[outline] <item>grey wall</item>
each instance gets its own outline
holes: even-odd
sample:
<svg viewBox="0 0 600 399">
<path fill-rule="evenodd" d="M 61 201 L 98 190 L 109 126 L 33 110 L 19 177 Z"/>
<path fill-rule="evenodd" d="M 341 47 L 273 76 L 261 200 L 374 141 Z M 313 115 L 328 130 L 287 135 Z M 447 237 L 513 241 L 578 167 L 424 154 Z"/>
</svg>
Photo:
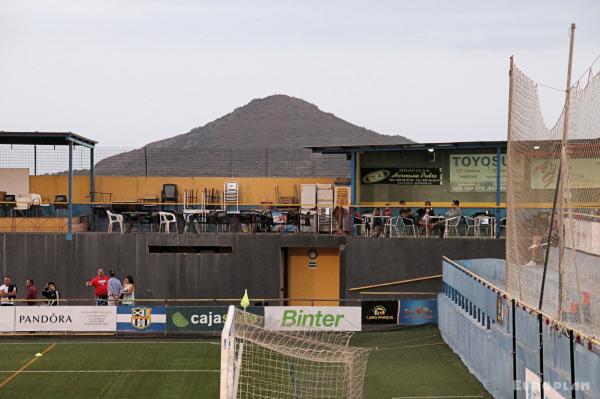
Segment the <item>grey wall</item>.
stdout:
<svg viewBox="0 0 600 399">
<path fill-rule="evenodd" d="M 17 233 L 0 234 L 0 265 L 3 273 L 11 275 L 20 289 L 19 297 L 24 296 L 24 279 L 33 278 L 40 290 L 48 280 L 56 281 L 64 296 L 72 298 L 93 298 L 93 289 L 84 286 L 84 282 L 92 277 L 98 267 L 115 270 L 122 277 L 129 273 L 135 278 L 138 298 L 238 298 L 246 287 L 254 298 L 266 297 L 275 298 L 280 296 L 281 264 L 282 248 L 293 247 L 339 247 L 341 251 L 341 297 L 358 298 L 359 293 L 350 293 L 348 289 L 356 286 L 441 273 L 441 256 L 446 255 L 455 258 L 504 257 L 504 240 L 482 239 L 385 239 L 304 234 L 253 234 L 125 234 L 89 233 L 75 234 L 72 241 L 66 241 L 63 234 Z M 160 254 L 148 253 L 148 245 L 184 245 L 231 246 L 234 251 L 229 254 Z M 401 289 L 434 290 L 439 289 L 439 280 Z"/>
<path fill-rule="evenodd" d="M 387 282 L 441 274 L 441 257 L 446 256 L 452 259 L 463 258 L 505 258 L 505 239 L 381 239 L 352 237 L 347 239 L 345 255 L 346 257 L 345 294 L 347 298 L 371 297 L 360 295 L 358 291 L 350 292 L 350 288 Z M 370 290 L 383 292 L 396 291 L 439 291 L 441 284 L 441 278 L 415 284 L 398 285 L 383 287 Z"/>
</svg>

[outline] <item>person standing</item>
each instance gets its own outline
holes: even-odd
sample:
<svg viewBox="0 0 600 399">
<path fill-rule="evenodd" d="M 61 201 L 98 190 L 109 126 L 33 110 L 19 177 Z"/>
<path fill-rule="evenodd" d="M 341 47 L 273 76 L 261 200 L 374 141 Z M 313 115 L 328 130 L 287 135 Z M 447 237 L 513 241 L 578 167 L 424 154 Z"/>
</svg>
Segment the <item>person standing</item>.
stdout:
<svg viewBox="0 0 600 399">
<path fill-rule="evenodd" d="M 34 283 L 32 279 L 27 279 L 25 283 L 25 288 L 26 286 L 27 292 L 25 298 L 27 305 L 32 306 L 37 305 L 36 301 L 38 297 L 38 290 Z"/>
<path fill-rule="evenodd" d="M 126 306 L 133 306 L 135 301 L 135 285 L 132 276 L 128 275 L 123 282 L 123 288 L 121 292 L 122 296 L 122 304 Z"/>
<path fill-rule="evenodd" d="M 44 289 L 41 294 L 44 298 L 48 299 L 47 300 L 46 304 L 49 306 L 58 306 L 59 300 L 60 300 L 60 296 L 59 292 L 56 288 L 56 286 L 54 282 L 48 282 L 46 285 L 45 289 Z"/>
<path fill-rule="evenodd" d="M 110 277 L 108 281 L 108 306 L 114 306 L 118 305 L 119 301 L 119 297 L 123 289 L 123 287 L 120 281 L 116 276 L 115 271 L 109 271 L 109 275 Z"/>
<path fill-rule="evenodd" d="M 0 306 L 14 306 L 14 301 L 16 297 L 17 293 L 17 289 L 16 285 L 12 284 L 11 277 L 7 275 L 3 277 L 3 283 L 0 287 Z"/>
<path fill-rule="evenodd" d="M 102 267 L 97 270 L 97 275 L 91 280 L 86 282 L 85 285 L 91 287 L 95 287 L 95 298 L 97 306 L 107 306 L 108 302 L 108 278 L 104 274 Z"/>
</svg>

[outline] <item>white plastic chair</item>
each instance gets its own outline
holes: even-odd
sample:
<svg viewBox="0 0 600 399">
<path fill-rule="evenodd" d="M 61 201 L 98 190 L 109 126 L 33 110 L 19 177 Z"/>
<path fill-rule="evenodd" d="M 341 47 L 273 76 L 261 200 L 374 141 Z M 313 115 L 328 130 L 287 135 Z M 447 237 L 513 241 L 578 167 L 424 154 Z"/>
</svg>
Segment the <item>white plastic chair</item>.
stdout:
<svg viewBox="0 0 600 399">
<path fill-rule="evenodd" d="M 450 236 L 450 232 L 453 231 L 455 236 L 459 236 L 459 233 L 458 228 L 461 218 L 460 216 L 456 216 L 454 217 L 445 219 L 445 224 L 444 237 L 446 238 Z"/>
<path fill-rule="evenodd" d="M 390 220 L 395 219 L 395 222 L 391 222 L 392 232 L 392 236 L 395 230 L 398 234 L 399 232 L 398 236 L 403 236 L 407 230 L 412 233 L 412 237 L 417 237 L 416 228 L 413 220 L 409 218 L 405 218 L 400 216 L 397 217 Z"/>
<path fill-rule="evenodd" d="M 163 225 L 165 229 L 164 231 L 168 233 L 172 232 L 171 231 L 170 226 L 173 223 L 175 228 L 174 232 L 177 232 L 177 224 L 176 215 L 172 213 L 166 212 L 161 212 L 163 211 L 157 213 L 159 213 L 159 218 L 160 222 L 159 227 L 159 232 L 163 231 Z"/>
<path fill-rule="evenodd" d="M 108 231 L 109 233 L 113 231 L 113 226 L 115 223 L 119 225 L 120 229 L 121 234 L 122 233 L 124 232 L 123 227 L 124 220 L 123 215 L 118 214 L 114 213 L 109 210 L 106 210 L 108 218 L 109 223 L 108 227 Z"/>
<path fill-rule="evenodd" d="M 474 218 L 466 216 L 463 216 L 464 219 L 466 224 L 467 228 L 465 232 L 465 236 L 468 236 L 471 230 L 473 230 L 473 235 L 476 236 L 477 236 L 476 223 Z"/>
<path fill-rule="evenodd" d="M 19 213 L 22 215 L 20 216 L 25 216 L 26 212 L 29 210 L 32 203 L 32 199 L 30 195 L 25 195 L 23 196 L 19 195 L 16 199 L 16 203 L 14 209 L 14 211 Z"/>
<path fill-rule="evenodd" d="M 223 206 L 224 209 L 227 210 L 229 206 L 235 207 L 235 211 L 238 212 L 239 210 L 239 182 L 236 181 L 224 182 Z"/>
</svg>

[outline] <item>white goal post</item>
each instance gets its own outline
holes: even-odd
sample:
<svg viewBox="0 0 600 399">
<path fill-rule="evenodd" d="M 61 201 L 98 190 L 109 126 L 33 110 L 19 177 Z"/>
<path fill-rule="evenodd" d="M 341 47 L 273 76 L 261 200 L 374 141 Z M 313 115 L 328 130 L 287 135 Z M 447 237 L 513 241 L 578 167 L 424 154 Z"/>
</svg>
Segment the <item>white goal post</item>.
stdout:
<svg viewBox="0 0 600 399">
<path fill-rule="evenodd" d="M 348 398 L 353 399 L 362 398 L 365 372 L 369 353 L 369 348 L 352 347 L 348 345 L 352 333 L 346 332 L 316 331 L 273 331 L 264 329 L 264 318 L 230 306 L 221 337 L 221 360 L 220 399 L 272 398 L 291 399 L 308 398 Z"/>
</svg>

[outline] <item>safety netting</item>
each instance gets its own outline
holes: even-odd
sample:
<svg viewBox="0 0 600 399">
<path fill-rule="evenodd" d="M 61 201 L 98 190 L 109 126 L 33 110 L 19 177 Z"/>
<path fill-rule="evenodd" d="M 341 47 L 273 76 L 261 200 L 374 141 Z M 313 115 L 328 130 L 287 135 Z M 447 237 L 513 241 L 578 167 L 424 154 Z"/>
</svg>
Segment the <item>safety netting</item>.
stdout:
<svg viewBox="0 0 600 399">
<path fill-rule="evenodd" d="M 511 69 L 511 92 L 509 110 L 507 205 L 507 283 L 510 294 L 535 308 L 541 307 L 542 312 L 590 335 L 600 337 L 600 74 L 592 75 L 591 69 L 585 84 L 578 81 L 568 92 L 562 114 L 553 127 L 547 127 L 541 112 L 538 90 L 539 85 L 515 66 Z"/>
</svg>

